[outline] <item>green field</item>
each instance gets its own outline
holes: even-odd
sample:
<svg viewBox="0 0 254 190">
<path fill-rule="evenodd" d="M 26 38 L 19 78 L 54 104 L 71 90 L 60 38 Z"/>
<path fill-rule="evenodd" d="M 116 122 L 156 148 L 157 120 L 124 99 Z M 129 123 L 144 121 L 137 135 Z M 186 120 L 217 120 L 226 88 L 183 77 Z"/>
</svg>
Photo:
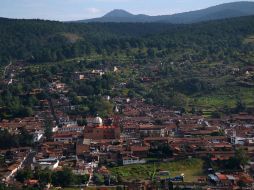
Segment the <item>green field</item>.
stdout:
<svg viewBox="0 0 254 190">
<path fill-rule="evenodd" d="M 224 107 L 225 106 L 229 107 L 230 108 L 234 108 L 236 105 L 237 99 L 240 98 L 246 105 L 246 107 L 254 107 L 254 98 L 253 100 L 254 89 L 252 88 L 236 88 L 234 91 L 225 93 L 223 94 L 213 94 L 205 96 L 195 97 L 192 100 L 191 104 L 196 106 L 199 107 L 213 111 L 217 111 L 216 110 Z"/>
<path fill-rule="evenodd" d="M 201 97 L 194 100 L 195 104 L 196 105 L 201 107 L 214 108 L 218 108 L 222 107 L 226 105 L 231 108 L 234 107 L 235 101 L 234 99 L 228 97 L 222 96 L 207 96 L 205 97 Z"/>
<path fill-rule="evenodd" d="M 116 167 L 110 169 L 113 176 L 114 175 L 120 175 L 123 179 L 124 180 L 130 180 L 141 179 L 139 180 L 151 179 L 153 175 L 156 176 L 158 171 L 169 171 L 171 175 L 170 177 L 173 177 L 181 175 L 183 173 L 185 177 L 184 180 L 188 182 L 196 182 L 199 176 L 204 176 L 203 169 L 204 161 L 200 159 L 185 159 L 187 160 L 182 160 L 170 162 L 162 163 L 133 165 Z"/>
</svg>

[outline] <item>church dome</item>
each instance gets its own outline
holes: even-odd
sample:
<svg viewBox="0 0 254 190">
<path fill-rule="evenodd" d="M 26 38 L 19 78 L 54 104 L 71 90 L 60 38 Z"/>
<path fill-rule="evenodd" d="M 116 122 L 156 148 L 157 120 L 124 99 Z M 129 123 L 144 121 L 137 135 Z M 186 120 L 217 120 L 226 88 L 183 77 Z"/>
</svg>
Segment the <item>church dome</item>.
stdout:
<svg viewBox="0 0 254 190">
<path fill-rule="evenodd" d="M 93 124 L 97 126 L 102 126 L 103 122 L 101 117 L 97 116 L 95 119 L 94 117 Z"/>
</svg>

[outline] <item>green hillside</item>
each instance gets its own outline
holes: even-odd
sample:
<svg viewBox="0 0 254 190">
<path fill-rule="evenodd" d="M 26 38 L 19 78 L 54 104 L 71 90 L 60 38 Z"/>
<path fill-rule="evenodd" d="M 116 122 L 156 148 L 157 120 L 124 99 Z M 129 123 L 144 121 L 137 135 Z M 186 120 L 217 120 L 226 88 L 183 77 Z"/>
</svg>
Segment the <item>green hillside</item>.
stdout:
<svg viewBox="0 0 254 190">
<path fill-rule="evenodd" d="M 30 76 L 38 76 L 43 74 L 47 76 L 53 76 L 59 73 L 67 73 L 66 78 L 61 79 L 70 87 L 77 97 L 99 95 L 114 95 L 121 94 L 127 96 L 144 98 L 147 102 L 201 113 L 207 116 L 214 116 L 218 117 L 221 112 L 229 112 L 245 111 L 254 107 L 253 95 L 254 91 L 254 74 L 250 69 L 254 64 L 252 36 L 254 35 L 254 17 L 242 17 L 238 18 L 207 22 L 189 25 L 176 25 L 144 23 L 102 23 L 78 24 L 36 20 L 20 20 L 0 19 L 0 63 L 4 66 L 11 60 L 26 60 Z M 112 90 L 108 84 L 106 90 L 99 81 L 89 81 L 79 82 L 69 81 L 69 75 L 77 71 L 86 71 L 92 68 L 102 68 L 111 67 L 117 65 L 122 68 L 121 76 L 104 78 L 111 81 L 115 85 L 121 81 L 127 84 L 125 88 Z M 32 81 L 22 79 L 19 85 L 23 85 L 23 89 L 30 89 L 32 86 L 27 86 Z M 13 105 L 10 98 L 7 102 L 3 96 L 3 106 Z M 95 94 L 88 94 L 92 88 Z M 142 81 L 148 78 L 150 82 Z M 12 91 L 16 93 L 15 86 Z M 84 100 L 85 104 L 90 103 Z"/>
</svg>

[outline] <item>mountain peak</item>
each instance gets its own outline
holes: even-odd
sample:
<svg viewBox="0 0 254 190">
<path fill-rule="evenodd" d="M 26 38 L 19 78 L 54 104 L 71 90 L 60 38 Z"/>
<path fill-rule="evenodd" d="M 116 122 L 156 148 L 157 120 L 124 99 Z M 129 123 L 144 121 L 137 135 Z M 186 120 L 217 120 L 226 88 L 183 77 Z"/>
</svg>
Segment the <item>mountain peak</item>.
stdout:
<svg viewBox="0 0 254 190">
<path fill-rule="evenodd" d="M 254 2 L 246 1 L 241 1 L 239 2 L 227 3 L 214 6 L 194 11 L 186 12 L 170 15 L 166 15 L 152 16 L 140 14 L 135 15 L 121 9 L 116 9 L 99 18 L 84 20 L 79 22 L 115 22 L 119 23 L 124 22 L 135 23 L 139 22 L 142 23 L 147 22 L 145 23 L 152 22 L 162 23 L 181 24 L 187 24 L 200 22 L 205 21 L 216 20 L 237 17 L 254 15 Z"/>
<path fill-rule="evenodd" d="M 117 9 L 113 10 L 105 15 L 103 16 L 106 18 L 110 18 L 114 17 L 118 18 L 123 17 L 130 17 L 134 16 L 134 15 L 124 10 L 120 9 Z"/>
</svg>

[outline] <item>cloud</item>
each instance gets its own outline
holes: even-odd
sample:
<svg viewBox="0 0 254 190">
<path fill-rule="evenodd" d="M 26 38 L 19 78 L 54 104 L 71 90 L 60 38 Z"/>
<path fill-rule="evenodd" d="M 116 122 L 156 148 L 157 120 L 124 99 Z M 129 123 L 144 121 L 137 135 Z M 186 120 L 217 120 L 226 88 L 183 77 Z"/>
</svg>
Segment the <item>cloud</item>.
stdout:
<svg viewBox="0 0 254 190">
<path fill-rule="evenodd" d="M 138 0 L 96 0 L 97 2 L 101 2 L 112 3 L 116 3 L 129 2 L 134 2 Z"/>
<path fill-rule="evenodd" d="M 101 10 L 97 8 L 91 7 L 89 8 L 88 8 L 84 11 L 86 11 L 86 13 L 94 15 L 101 13 Z"/>
</svg>

